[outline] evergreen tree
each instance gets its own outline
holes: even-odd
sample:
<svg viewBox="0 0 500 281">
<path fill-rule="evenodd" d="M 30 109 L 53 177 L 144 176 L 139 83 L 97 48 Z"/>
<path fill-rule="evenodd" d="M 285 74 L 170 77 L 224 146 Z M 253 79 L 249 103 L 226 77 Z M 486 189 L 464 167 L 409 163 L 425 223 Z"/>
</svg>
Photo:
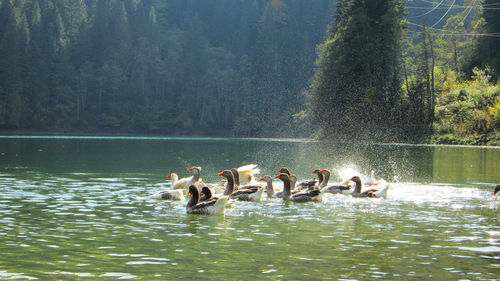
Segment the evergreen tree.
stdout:
<svg viewBox="0 0 500 281">
<path fill-rule="evenodd" d="M 378 1 L 374 0 L 343 0 L 337 2 L 337 9 L 334 21 L 328 32 L 326 42 L 319 47 L 318 69 L 314 77 L 310 96 L 312 113 L 315 124 L 321 128 L 323 136 L 336 137 L 378 137 L 384 139 L 393 139 L 398 137 L 400 111 L 401 87 L 402 82 L 400 66 L 401 58 L 401 42 L 404 30 L 404 8 L 403 1 L 395 0 Z"/>
<path fill-rule="evenodd" d="M 483 14 L 485 22 L 485 32 L 491 36 L 486 36 L 482 39 L 481 43 L 480 54 L 482 63 L 488 65 L 494 69 L 494 80 L 497 80 L 500 76 L 500 37 L 497 35 L 500 34 L 500 14 L 498 9 L 500 2 L 499 0 L 485 0 L 483 3 L 484 8 Z"/>
</svg>

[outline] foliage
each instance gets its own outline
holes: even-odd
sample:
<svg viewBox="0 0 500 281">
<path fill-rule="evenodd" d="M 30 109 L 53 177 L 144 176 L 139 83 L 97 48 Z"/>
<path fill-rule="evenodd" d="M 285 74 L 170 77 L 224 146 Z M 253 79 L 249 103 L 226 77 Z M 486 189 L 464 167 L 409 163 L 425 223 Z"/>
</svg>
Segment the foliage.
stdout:
<svg viewBox="0 0 500 281">
<path fill-rule="evenodd" d="M 404 27 L 404 6 L 402 1 L 391 0 L 375 1 L 342 0 L 337 2 L 337 7 L 335 19 L 329 30 L 327 39 L 318 49 L 318 68 L 313 79 L 310 95 L 310 110 L 313 120 L 321 129 L 321 134 L 327 137 L 340 138 L 344 137 L 349 138 L 387 140 L 396 140 L 398 136 L 401 90 L 401 73 L 399 69 L 401 57 L 401 43 Z"/>
<path fill-rule="evenodd" d="M 437 100 L 436 111 L 436 120 L 434 124 L 435 135 L 432 140 L 439 143 L 486 144 L 495 139 L 496 135 L 500 128 L 498 123 L 499 117 L 500 85 L 493 85 L 489 82 L 490 78 L 486 71 L 475 68 L 473 71 L 474 75 L 472 81 L 465 81 L 452 87 L 449 92 L 443 92 Z"/>
<path fill-rule="evenodd" d="M 321 40 L 334 8 L 334 0 L 300 1 L 240 0 L 203 1 L 193 0 L 93 0 L 77 1 L 55 0 L 0 0 L 0 130 L 31 130 L 98 133 L 115 133 L 191 135 L 286 136 L 296 134 L 291 130 L 276 130 L 283 124 L 288 124 L 295 119 L 292 115 L 304 109 L 304 97 L 300 92 L 306 87 L 313 73 L 314 49 Z"/>
</svg>

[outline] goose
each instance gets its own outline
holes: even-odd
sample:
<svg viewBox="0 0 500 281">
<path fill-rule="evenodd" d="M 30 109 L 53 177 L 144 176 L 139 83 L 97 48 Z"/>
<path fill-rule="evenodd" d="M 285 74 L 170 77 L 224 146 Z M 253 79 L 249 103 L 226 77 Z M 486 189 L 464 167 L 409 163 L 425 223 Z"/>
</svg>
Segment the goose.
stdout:
<svg viewBox="0 0 500 281">
<path fill-rule="evenodd" d="M 234 190 L 245 189 L 248 187 L 257 186 L 263 187 L 261 184 L 255 181 L 253 175 L 249 175 L 247 176 L 248 180 L 248 183 L 245 185 L 240 185 L 240 176 L 238 170 L 239 169 L 233 168 L 229 170 L 233 173 L 234 181 Z"/>
<path fill-rule="evenodd" d="M 371 189 L 361 193 L 362 185 L 361 180 L 358 176 L 354 176 L 349 180 L 352 181 L 356 184 L 352 194 L 353 197 L 360 197 L 381 198 L 387 198 L 387 193 L 389 186 L 390 185 L 386 185 L 383 189 L 379 190 L 375 189 Z"/>
<path fill-rule="evenodd" d="M 213 188 L 215 194 L 220 194 L 224 193 L 226 187 L 227 181 L 228 180 L 222 179 L 224 180 L 220 180 L 219 184 L 216 184 Z"/>
<path fill-rule="evenodd" d="M 319 187 L 323 192 L 335 194 L 347 194 L 352 193 L 351 187 L 348 185 L 349 181 L 343 182 L 345 183 L 331 185 L 327 185 L 328 182 L 330 177 L 330 171 L 326 169 L 322 170 L 320 170 L 320 173 L 323 174 L 324 178 L 323 182 L 321 183 Z"/>
<path fill-rule="evenodd" d="M 163 190 L 152 195 L 144 197 L 137 196 L 136 199 L 138 200 L 142 200 L 147 198 L 161 200 L 177 200 L 184 201 L 185 199 L 184 195 L 182 190 Z"/>
<path fill-rule="evenodd" d="M 318 186 L 321 187 L 322 187 L 324 180 L 324 175 L 320 172 L 323 170 L 317 169 L 313 171 L 312 170 L 312 174 L 316 174 L 318 177 Z M 326 184 L 328 182 L 328 178 L 327 180 Z"/>
<path fill-rule="evenodd" d="M 265 181 L 266 183 L 266 192 L 268 197 L 282 198 L 283 196 L 283 192 L 275 192 L 273 185 L 271 176 L 267 175 L 266 175 L 259 180 L 261 181 Z"/>
<path fill-rule="evenodd" d="M 246 186 L 234 192 L 234 187 L 235 183 L 233 171 L 229 170 L 225 170 L 217 175 L 226 177 L 227 181 L 226 189 L 223 195 L 228 195 L 230 199 L 236 199 L 244 201 L 260 201 L 261 199 L 264 188 L 262 186 L 258 185 Z"/>
<path fill-rule="evenodd" d="M 172 173 L 166 176 L 166 178 L 172 179 L 172 181 L 171 185 L 173 189 L 184 189 L 186 184 L 189 180 L 190 178 L 188 177 L 180 179 L 179 179 L 177 174 L 176 173 Z"/>
<path fill-rule="evenodd" d="M 239 172 L 238 172 L 236 168 L 231 168 L 230 171 L 232 172 L 234 180 L 234 190 L 237 190 L 239 188 L 240 184 Z"/>
<path fill-rule="evenodd" d="M 207 201 L 214 198 L 217 199 L 217 197 L 213 197 L 213 195 L 211 189 L 207 186 L 203 186 L 201 189 L 201 194 L 199 198 L 199 202 L 202 202 Z"/>
<path fill-rule="evenodd" d="M 494 190 L 493 196 L 494 195 L 496 195 L 498 191 L 499 193 L 500 189 L 500 184 L 497 184 Z"/>
<path fill-rule="evenodd" d="M 228 199 L 227 196 L 224 196 L 216 199 L 212 199 L 204 202 L 199 202 L 199 192 L 197 187 L 190 185 L 189 188 L 188 194 L 190 198 L 186 206 L 186 212 L 189 214 L 202 214 L 206 215 L 223 214 Z"/>
<path fill-rule="evenodd" d="M 283 200 L 285 200 L 295 202 L 306 202 L 313 201 L 317 202 L 322 201 L 322 194 L 321 190 L 317 189 L 313 189 L 305 191 L 302 191 L 292 195 L 291 193 L 291 189 L 290 176 L 284 173 L 279 174 L 275 177 L 278 178 L 283 181 L 284 185 L 284 195 Z"/>
<path fill-rule="evenodd" d="M 196 167 L 191 167 L 187 169 L 187 170 L 192 172 L 193 176 L 187 181 L 185 187 L 188 188 L 188 187 L 197 183 L 199 183 L 203 185 L 205 185 L 201 179 L 200 180 L 200 175 L 202 168 L 200 167 L 194 166 Z"/>
<path fill-rule="evenodd" d="M 315 186 L 317 182 L 315 179 L 311 179 L 313 180 L 305 180 L 296 184 L 296 189 L 300 189 L 299 190 L 311 188 Z M 291 174 L 290 170 L 286 167 L 282 167 L 282 168 L 278 170 L 278 173 L 284 173 L 290 176 Z"/>
<path fill-rule="evenodd" d="M 253 164 L 249 164 L 236 168 L 240 178 L 238 179 L 242 182 L 240 183 L 243 184 L 251 183 L 254 176 L 256 174 L 260 173 L 260 169 L 256 167 L 259 165 Z"/>
<path fill-rule="evenodd" d="M 260 181 L 265 181 L 266 183 L 266 190 L 268 197 L 270 197 L 283 198 L 284 194 L 284 192 L 283 191 L 275 192 L 274 189 L 272 182 L 272 178 L 271 177 L 267 175 L 260 179 Z M 297 177 L 294 175 L 290 175 L 290 186 L 292 195 L 301 192 L 300 190 L 294 190 L 297 181 Z"/>
</svg>

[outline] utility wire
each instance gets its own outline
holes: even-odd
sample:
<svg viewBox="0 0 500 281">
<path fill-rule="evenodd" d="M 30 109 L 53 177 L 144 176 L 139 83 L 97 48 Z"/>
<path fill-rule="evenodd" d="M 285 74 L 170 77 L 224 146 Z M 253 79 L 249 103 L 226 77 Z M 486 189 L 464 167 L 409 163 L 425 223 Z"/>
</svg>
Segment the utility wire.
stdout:
<svg viewBox="0 0 500 281">
<path fill-rule="evenodd" d="M 447 16 L 451 9 L 454 4 L 455 4 L 456 0 L 453 0 L 453 2 L 449 9 L 447 10 L 439 20 L 432 25 L 430 26 L 432 27 L 436 26 L 439 22 Z"/>
<path fill-rule="evenodd" d="M 440 2 L 435 6 L 431 8 L 433 9 L 431 9 L 425 13 L 417 16 L 413 16 L 409 18 L 416 18 L 424 16 L 430 13 L 440 6 L 445 0 L 441 0 L 441 2 Z"/>
<path fill-rule="evenodd" d="M 477 36 L 496 37 L 500 37 L 500 33 L 474 33 L 454 32 L 450 32 L 449 30 L 436 28 L 431 27 L 409 22 L 410 25 L 421 27 L 424 27 L 432 31 L 433 34 L 447 35 L 468 36 Z M 418 32 L 418 31 L 409 30 L 409 32 L 419 33 Z"/>
<path fill-rule="evenodd" d="M 482 6 L 495 6 L 500 5 L 500 3 L 492 3 L 488 4 L 482 4 Z M 433 4 L 437 4 L 436 3 L 435 1 L 423 0 L 417 0 L 419 1 Z M 454 5 L 457 7 L 464 7 L 466 6 Z"/>
<path fill-rule="evenodd" d="M 470 3 L 469 10 L 467 14 L 465 16 L 461 21 L 460 23 L 462 23 L 460 24 L 464 23 L 467 18 L 470 14 L 473 8 L 473 4 L 477 2 L 479 0 L 472 0 Z M 457 25 L 454 30 L 459 26 Z"/>
</svg>

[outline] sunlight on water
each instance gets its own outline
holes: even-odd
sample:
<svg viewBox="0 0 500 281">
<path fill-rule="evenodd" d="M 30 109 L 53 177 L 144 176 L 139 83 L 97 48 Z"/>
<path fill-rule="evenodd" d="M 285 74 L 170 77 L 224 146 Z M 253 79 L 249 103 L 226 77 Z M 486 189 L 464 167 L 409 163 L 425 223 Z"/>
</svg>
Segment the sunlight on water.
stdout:
<svg viewBox="0 0 500 281">
<path fill-rule="evenodd" d="M 98 162 L 113 156 L 117 148 L 111 148 L 112 152 L 103 156 L 93 156 L 85 166 L 71 161 L 75 157 L 57 156 L 62 166 L 48 169 L 52 163 L 37 159 L 19 161 L 14 158 L 0 172 L 0 253 L 0 279 L 145 279 L 149 280 L 194 279 L 328 279 L 363 280 L 379 278 L 394 279 L 451 279 L 488 280 L 497 278 L 500 267 L 500 222 L 498 216 L 500 197 L 492 197 L 493 183 L 483 182 L 477 185 L 470 182 L 455 184 L 439 182 L 393 180 L 394 175 L 374 168 L 376 179 L 387 177 L 390 186 L 387 199 L 354 198 L 346 195 L 325 194 L 323 203 L 295 204 L 265 197 L 261 202 L 238 202 L 221 216 L 186 215 L 185 202 L 173 201 L 136 200 L 136 196 L 146 196 L 170 187 L 171 181 L 164 178 L 171 168 L 162 168 L 149 173 L 140 166 L 155 159 L 151 154 L 146 161 L 119 163 L 105 171 Z M 267 159 L 261 166 L 262 174 L 273 174 L 285 163 L 302 178 L 311 178 L 311 167 L 324 166 L 332 169 L 332 182 L 342 181 L 356 175 L 366 179 L 371 171 L 370 166 L 320 163 L 302 167 L 285 158 Z M 210 186 L 218 184 L 220 178 L 212 175 L 227 166 L 238 165 L 224 159 L 205 166 L 202 175 Z M 287 143 L 278 143 L 285 146 L 293 159 L 306 159 L 316 148 L 298 144 L 297 149 Z M 230 142 L 213 146 L 212 159 L 216 159 Z M 277 151 L 273 144 L 263 142 L 266 146 L 257 145 L 255 155 L 262 151 Z M 88 157 L 89 150 L 83 150 L 80 158 Z M 103 154 L 100 150 L 93 148 L 94 153 Z M 191 163 L 192 159 L 184 158 L 184 162 Z M 77 167 L 68 170 L 64 166 Z M 279 189 L 282 183 L 275 181 Z"/>
</svg>

